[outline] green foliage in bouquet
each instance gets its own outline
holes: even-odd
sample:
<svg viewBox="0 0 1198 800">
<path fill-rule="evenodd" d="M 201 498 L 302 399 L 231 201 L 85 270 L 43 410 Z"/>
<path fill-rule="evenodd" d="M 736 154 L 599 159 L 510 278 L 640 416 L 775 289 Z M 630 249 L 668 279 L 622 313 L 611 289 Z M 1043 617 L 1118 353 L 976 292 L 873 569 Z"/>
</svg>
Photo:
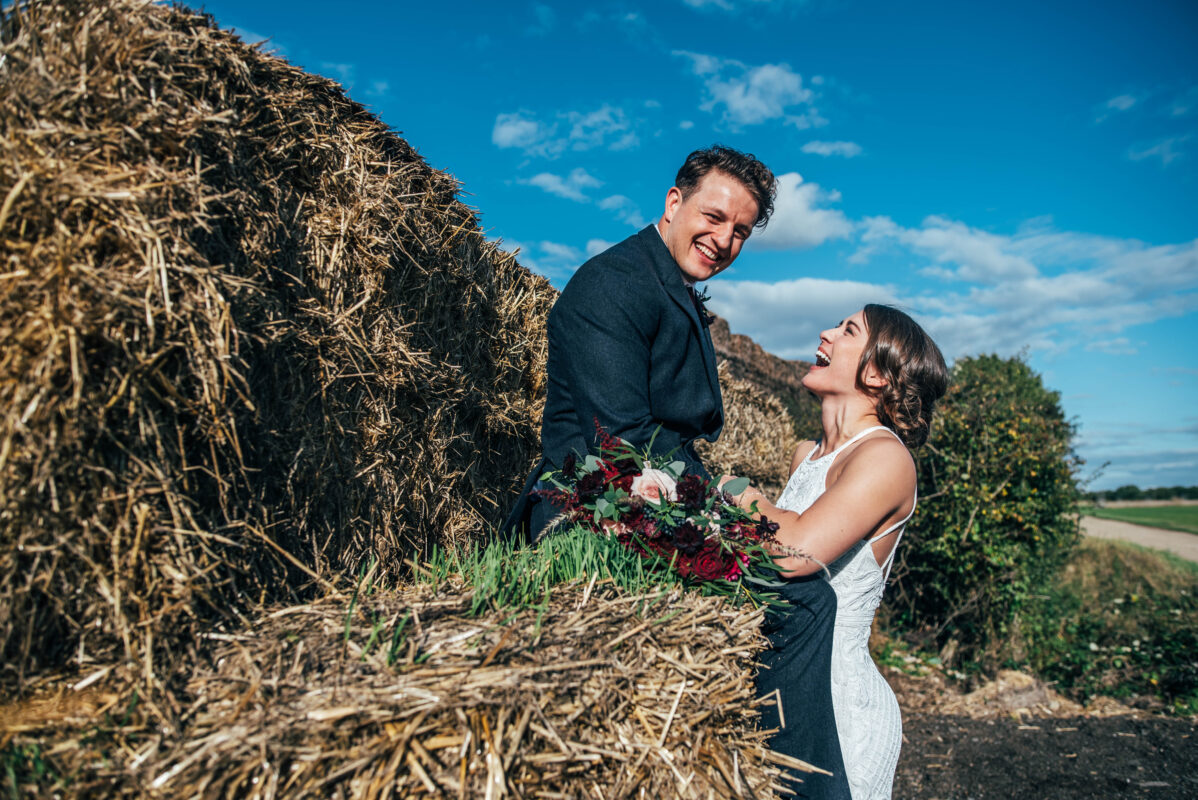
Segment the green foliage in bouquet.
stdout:
<svg viewBox="0 0 1198 800">
<path fill-rule="evenodd" d="M 894 587 L 889 591 L 891 621 L 924 645 L 943 647 L 946 659 L 994 667 L 995 646 L 1005 640 L 1014 616 L 1032 596 L 1042 593 L 1080 538 L 1077 520 L 1073 514 L 1079 495 L 1075 473 L 1080 463 L 1072 451 L 1073 425 L 1065 418 L 1058 393 L 1045 388 L 1040 378 L 1021 357 L 1006 359 L 992 355 L 958 359 L 952 370 L 952 384 L 938 411 L 929 442 L 919 453 L 919 504 L 899 554 Z"/>
</svg>

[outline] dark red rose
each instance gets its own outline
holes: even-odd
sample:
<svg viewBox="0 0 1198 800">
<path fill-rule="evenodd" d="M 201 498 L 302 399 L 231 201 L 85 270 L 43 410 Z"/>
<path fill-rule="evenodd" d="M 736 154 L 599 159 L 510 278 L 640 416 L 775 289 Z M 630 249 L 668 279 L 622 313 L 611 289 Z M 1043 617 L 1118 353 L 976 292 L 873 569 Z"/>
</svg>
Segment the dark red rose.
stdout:
<svg viewBox="0 0 1198 800">
<path fill-rule="evenodd" d="M 622 489 L 627 492 L 631 492 L 632 485 L 635 475 L 624 474 L 617 477 L 612 481 L 612 485 L 617 488 Z"/>
<path fill-rule="evenodd" d="M 719 545 L 715 543 L 709 543 L 700 550 L 694 557 L 694 575 L 701 580 L 714 580 L 722 578 L 728 573 L 735 562 L 723 552 Z"/>
<path fill-rule="evenodd" d="M 695 572 L 695 562 L 693 556 L 687 556 L 679 553 L 674 563 L 675 571 L 684 578 L 692 576 Z"/>
<path fill-rule="evenodd" d="M 702 508 L 705 504 L 708 492 L 708 484 L 699 475 L 688 474 L 679 481 L 676 487 L 676 492 L 678 499 L 687 510 L 696 511 Z"/>
<path fill-rule="evenodd" d="M 678 550 L 687 555 L 691 555 L 695 553 L 702 547 L 705 540 L 705 532 L 688 520 L 677 527 L 674 532 L 674 543 Z"/>
<path fill-rule="evenodd" d="M 606 483 L 604 475 L 601 471 L 596 470 L 582 476 L 578 481 L 576 485 L 576 491 L 580 498 L 586 501 L 593 499 L 603 492 Z"/>
</svg>

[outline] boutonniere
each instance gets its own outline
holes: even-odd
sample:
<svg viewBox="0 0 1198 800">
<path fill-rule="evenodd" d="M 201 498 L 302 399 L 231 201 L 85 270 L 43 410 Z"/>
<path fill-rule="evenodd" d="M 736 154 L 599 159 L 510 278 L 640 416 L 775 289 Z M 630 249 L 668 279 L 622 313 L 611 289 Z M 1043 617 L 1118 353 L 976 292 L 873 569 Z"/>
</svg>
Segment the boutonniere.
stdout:
<svg viewBox="0 0 1198 800">
<path fill-rule="evenodd" d="M 715 317 L 707 312 L 706 304 L 710 299 L 706 285 L 703 288 L 694 290 L 697 309 L 700 319 L 704 326 L 709 326 L 714 322 Z"/>
</svg>

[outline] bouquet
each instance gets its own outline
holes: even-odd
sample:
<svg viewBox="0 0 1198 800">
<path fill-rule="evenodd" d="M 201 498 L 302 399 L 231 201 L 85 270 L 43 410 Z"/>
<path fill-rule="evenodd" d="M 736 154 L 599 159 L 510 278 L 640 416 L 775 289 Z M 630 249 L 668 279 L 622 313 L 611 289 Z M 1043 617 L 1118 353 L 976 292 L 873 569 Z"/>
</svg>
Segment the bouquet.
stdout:
<svg viewBox="0 0 1198 800">
<path fill-rule="evenodd" d="M 541 479 L 553 487 L 539 492 L 563 511 L 552 523 L 552 529 L 580 528 L 601 536 L 614 537 L 624 546 L 709 594 L 721 594 L 775 607 L 787 604 L 768 590 L 782 585 L 772 553 L 780 548 L 774 536 L 779 526 L 763 516 L 754 519 L 751 513 L 736 506 L 732 496 L 743 492 L 749 483 L 747 478 L 733 479 L 722 489 L 715 483 L 694 474 L 685 474 L 684 462 L 648 455 L 653 442 L 643 453 L 626 441 L 608 434 L 597 424 L 598 452 L 581 460 L 573 455 L 567 456 L 560 472 L 547 472 Z"/>
</svg>

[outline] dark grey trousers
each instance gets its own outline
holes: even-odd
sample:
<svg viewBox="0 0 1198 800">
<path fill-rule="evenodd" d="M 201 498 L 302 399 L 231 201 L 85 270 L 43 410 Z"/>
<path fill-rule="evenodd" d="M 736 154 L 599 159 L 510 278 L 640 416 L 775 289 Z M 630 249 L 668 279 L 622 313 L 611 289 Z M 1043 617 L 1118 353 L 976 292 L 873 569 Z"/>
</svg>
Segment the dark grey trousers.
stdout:
<svg viewBox="0 0 1198 800">
<path fill-rule="evenodd" d="M 830 776 L 792 771 L 792 777 L 802 780 L 789 782 L 799 798 L 813 800 L 850 800 L 850 790 L 846 779 L 831 697 L 830 666 L 837 597 L 823 577 L 817 576 L 790 580 L 779 592 L 791 605 L 791 609 L 772 617 L 766 628 L 772 647 L 760 655 L 762 667 L 758 675 L 758 696 L 763 697 L 777 693 L 782 705 L 783 728 L 776 705 L 762 706 L 762 728 L 782 728 L 768 743 L 774 750 L 803 760 L 834 773 Z"/>
</svg>

